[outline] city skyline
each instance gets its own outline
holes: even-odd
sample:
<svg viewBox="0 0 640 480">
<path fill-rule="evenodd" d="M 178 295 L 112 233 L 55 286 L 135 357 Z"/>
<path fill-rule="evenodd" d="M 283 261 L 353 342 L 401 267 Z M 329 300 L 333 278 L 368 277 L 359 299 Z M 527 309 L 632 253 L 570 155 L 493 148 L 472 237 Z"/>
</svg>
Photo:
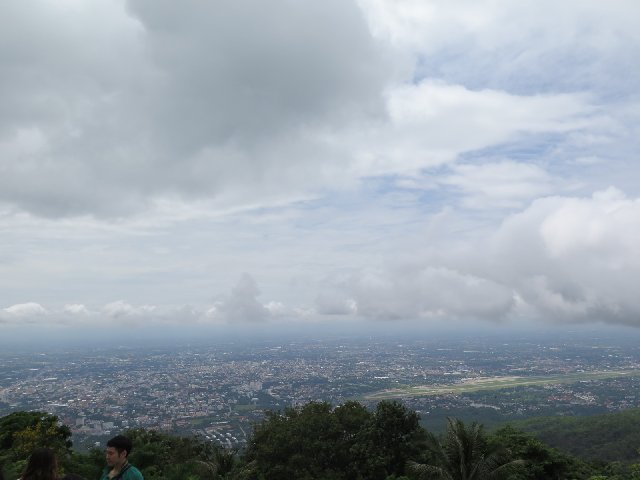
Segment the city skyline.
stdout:
<svg viewBox="0 0 640 480">
<path fill-rule="evenodd" d="M 635 24 L 640 5 L 634 2 L 461 2 L 372 0 L 311 2 L 200 2 L 43 0 L 32 3 L 9 1 L 0 6 L 0 323 L 0 338 L 67 337 L 71 331 L 125 331 L 133 327 L 155 331 L 204 330 L 263 331 L 294 326 L 329 332 L 343 328 L 434 329 L 548 327 L 554 325 L 640 325 L 640 301 L 634 287 L 640 280 L 640 173 L 638 166 L 640 111 L 640 35 Z"/>
</svg>

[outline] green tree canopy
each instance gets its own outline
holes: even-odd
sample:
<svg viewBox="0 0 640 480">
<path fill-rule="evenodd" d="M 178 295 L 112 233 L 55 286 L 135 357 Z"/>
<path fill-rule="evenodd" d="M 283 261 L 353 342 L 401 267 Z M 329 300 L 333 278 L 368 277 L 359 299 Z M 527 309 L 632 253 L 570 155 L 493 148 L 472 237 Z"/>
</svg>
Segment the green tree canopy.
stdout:
<svg viewBox="0 0 640 480">
<path fill-rule="evenodd" d="M 257 478 L 268 480 L 293 479 L 337 480 L 378 479 L 383 480 L 392 475 L 402 475 L 407 460 L 422 450 L 420 443 L 424 438 L 424 432 L 419 423 L 418 415 L 397 402 L 381 402 L 375 411 L 371 412 L 357 402 L 348 402 L 335 408 L 325 402 L 312 402 L 302 407 L 286 409 L 282 412 L 269 412 L 263 422 L 256 425 L 249 442 L 245 458 L 248 471 Z"/>
<path fill-rule="evenodd" d="M 29 453 L 34 449 L 40 447 L 47 447 L 62 451 L 69 450 L 72 446 L 70 429 L 65 425 L 60 424 L 57 416 L 42 412 L 15 412 L 0 419 L 0 450 L 6 451 L 11 450 L 18 452 L 25 450 Z"/>
<path fill-rule="evenodd" d="M 492 442 L 500 448 L 510 451 L 513 456 L 523 460 L 524 466 L 519 472 L 518 479 L 529 480 L 549 480 L 570 478 L 574 479 L 587 478 L 593 473 L 593 469 L 587 464 L 577 458 L 553 448 L 547 445 L 530 435 L 510 426 L 506 426 L 496 431 L 492 437 Z"/>
<path fill-rule="evenodd" d="M 428 433 L 428 448 L 432 455 L 433 460 L 429 463 L 410 462 L 410 471 L 416 474 L 420 479 L 465 480 L 483 480 L 507 478 L 522 462 L 511 457 L 509 452 L 489 443 L 488 438 L 480 424 L 474 422 L 469 425 L 458 419 L 448 419 L 447 431 L 442 442 L 434 434 Z"/>
<path fill-rule="evenodd" d="M 57 416 L 42 412 L 15 412 L 0 419 L 0 464 L 4 465 L 10 478 L 20 473 L 24 467 L 30 455 L 35 449 L 45 447 L 54 450 L 58 457 L 60 464 L 64 466 L 71 454 L 71 430 L 65 425 L 60 424 Z"/>
<path fill-rule="evenodd" d="M 217 479 L 221 478 L 233 468 L 235 464 L 234 452 L 225 451 L 211 443 L 200 438 L 175 436 L 153 430 L 135 429 L 124 432 L 132 441 L 134 447 L 130 456 L 131 463 L 141 470 L 146 480 L 155 480 Z"/>
</svg>

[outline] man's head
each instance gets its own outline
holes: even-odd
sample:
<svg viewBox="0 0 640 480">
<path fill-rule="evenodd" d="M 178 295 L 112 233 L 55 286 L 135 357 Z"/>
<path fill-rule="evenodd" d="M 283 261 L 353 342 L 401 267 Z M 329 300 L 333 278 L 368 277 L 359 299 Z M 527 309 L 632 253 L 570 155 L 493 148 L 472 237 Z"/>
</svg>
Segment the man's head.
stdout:
<svg viewBox="0 0 640 480">
<path fill-rule="evenodd" d="M 128 456 L 132 449 L 132 441 L 125 436 L 119 435 L 114 437 L 107 442 L 107 446 L 105 454 L 106 456 L 106 462 L 109 467 L 119 467 L 125 464 L 127 461 Z"/>
</svg>

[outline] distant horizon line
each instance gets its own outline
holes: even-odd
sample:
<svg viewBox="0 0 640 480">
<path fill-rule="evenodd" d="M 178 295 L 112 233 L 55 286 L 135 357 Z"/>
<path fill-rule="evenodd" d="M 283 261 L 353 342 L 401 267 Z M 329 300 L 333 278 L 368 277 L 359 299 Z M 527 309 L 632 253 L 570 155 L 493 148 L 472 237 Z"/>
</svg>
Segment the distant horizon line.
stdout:
<svg viewBox="0 0 640 480">
<path fill-rule="evenodd" d="M 603 324 L 567 325 L 555 325 L 544 328 L 535 325 L 517 326 L 478 324 L 474 326 L 439 328 L 414 324 L 399 330 L 392 322 L 383 325 L 377 324 L 367 324 L 367 330 L 362 330 L 363 324 L 343 324 L 330 330 L 320 325 L 289 325 L 285 326 L 261 325 L 226 326 L 226 328 L 197 328 L 181 329 L 177 327 L 166 328 L 140 327 L 133 329 L 120 325 L 66 329 L 39 326 L 34 333 L 34 325 L 13 329 L 12 335 L 0 337 L 0 348 L 6 353 L 22 351 L 91 347 L 126 348 L 202 347 L 223 344 L 250 344 L 309 341 L 378 341 L 421 341 L 430 339 L 434 341 L 513 340 L 545 340 L 551 337 L 558 341 L 603 335 L 603 339 L 627 342 L 637 342 L 640 338 L 640 329 L 635 327 Z"/>
</svg>

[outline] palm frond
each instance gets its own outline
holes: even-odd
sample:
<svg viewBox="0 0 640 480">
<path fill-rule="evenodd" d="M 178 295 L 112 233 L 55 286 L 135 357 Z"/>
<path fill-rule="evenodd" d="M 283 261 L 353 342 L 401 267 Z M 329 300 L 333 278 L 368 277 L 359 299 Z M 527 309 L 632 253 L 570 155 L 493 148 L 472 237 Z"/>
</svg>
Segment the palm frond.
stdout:
<svg viewBox="0 0 640 480">
<path fill-rule="evenodd" d="M 410 461 L 407 466 L 408 471 L 415 474 L 419 476 L 420 479 L 429 480 L 454 480 L 452 476 L 444 469 L 440 467 L 432 465 L 424 464 L 419 463 Z"/>
</svg>

